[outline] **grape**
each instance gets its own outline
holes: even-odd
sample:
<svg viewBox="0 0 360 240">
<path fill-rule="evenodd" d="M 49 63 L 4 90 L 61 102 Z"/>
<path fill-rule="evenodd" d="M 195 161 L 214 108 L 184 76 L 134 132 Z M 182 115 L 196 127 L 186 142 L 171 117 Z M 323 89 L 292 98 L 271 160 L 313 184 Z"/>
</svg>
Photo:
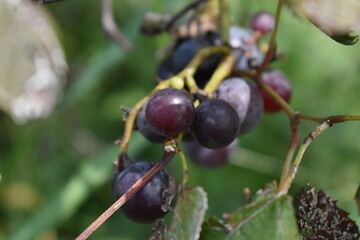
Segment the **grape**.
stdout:
<svg viewBox="0 0 360 240">
<path fill-rule="evenodd" d="M 253 31 L 257 31 L 264 35 L 268 34 L 268 33 L 272 32 L 275 26 L 275 20 L 274 16 L 270 13 L 266 12 L 260 12 L 253 16 L 253 17 L 251 21 L 251 27 Z"/>
<path fill-rule="evenodd" d="M 274 90 L 287 102 L 289 102 L 292 94 L 292 88 L 290 83 L 286 76 L 284 75 L 282 71 L 278 70 L 273 70 L 263 73 L 262 77 L 262 81 Z M 267 93 L 264 90 L 260 89 L 260 92 L 262 96 L 264 103 L 265 112 L 270 113 L 274 113 L 279 111 L 282 109 L 280 105 Z"/>
<path fill-rule="evenodd" d="M 190 129 L 193 136 L 201 145 L 208 148 L 215 149 L 223 148 L 230 144 L 237 136 L 239 129 L 240 124 L 240 120 L 238 115 L 234 108 L 228 103 L 222 100 L 218 99 L 211 99 L 202 102 L 195 110 L 195 117 Z"/>
<path fill-rule="evenodd" d="M 146 120 L 147 120 L 150 126 L 157 134 L 162 135 L 168 137 L 173 137 L 177 135 L 184 130 L 189 127 L 193 120 L 195 112 L 194 110 L 194 106 L 189 94 L 181 90 L 173 88 L 168 88 L 159 91 L 154 94 L 148 101 L 145 111 Z"/>
<path fill-rule="evenodd" d="M 164 170 L 160 170 L 160 172 L 125 203 L 122 207 L 121 210 L 128 218 L 136 222 L 143 223 L 148 223 L 153 222 L 157 219 L 164 216 L 169 211 L 169 207 L 165 206 L 170 205 L 169 201 L 173 198 L 175 192 L 168 193 L 173 188 L 169 188 L 172 177 Z M 146 162 L 136 162 L 126 168 L 122 171 L 114 175 L 112 188 L 114 197 L 118 199 L 148 171 L 149 171 L 154 164 Z"/>
<path fill-rule="evenodd" d="M 240 127 L 239 134 L 241 135 L 246 133 L 250 131 L 255 128 L 261 119 L 263 112 L 263 104 L 261 96 L 259 92 L 254 85 L 248 82 L 241 78 L 232 77 L 225 80 L 219 85 L 216 92 L 217 94 L 217 98 L 225 101 L 229 103 L 236 111 L 239 117 L 240 121 Z"/>
<path fill-rule="evenodd" d="M 230 158 L 233 155 L 234 151 L 238 144 L 238 140 L 236 138 L 231 144 L 224 148 L 218 149 L 212 149 L 206 148 L 201 145 L 197 142 L 188 142 L 184 143 L 185 151 L 191 160 L 198 165 L 202 167 L 209 168 L 214 168 L 222 166 L 227 163 Z"/>
<path fill-rule="evenodd" d="M 165 80 L 168 79 L 174 75 L 173 71 L 172 56 L 170 56 L 163 60 L 160 64 L 157 71 L 157 78 L 158 76 L 161 80 Z"/>
<path fill-rule="evenodd" d="M 229 43 L 232 48 L 236 58 L 236 62 L 234 68 L 235 70 L 240 71 L 247 71 L 251 69 L 257 68 L 262 62 L 264 58 L 264 53 L 260 51 L 260 50 L 256 43 L 249 44 L 248 42 L 252 35 L 251 30 L 245 29 L 238 26 L 231 26 L 229 29 Z M 246 52 L 252 53 L 248 56 L 246 56 Z"/>
<path fill-rule="evenodd" d="M 146 101 L 141 108 L 138 114 L 137 119 L 137 125 L 138 129 L 143 136 L 150 141 L 156 143 L 163 143 L 166 139 L 166 137 L 158 134 L 153 130 L 152 129 L 146 119 L 145 115 L 145 111 L 147 103 Z"/>
</svg>

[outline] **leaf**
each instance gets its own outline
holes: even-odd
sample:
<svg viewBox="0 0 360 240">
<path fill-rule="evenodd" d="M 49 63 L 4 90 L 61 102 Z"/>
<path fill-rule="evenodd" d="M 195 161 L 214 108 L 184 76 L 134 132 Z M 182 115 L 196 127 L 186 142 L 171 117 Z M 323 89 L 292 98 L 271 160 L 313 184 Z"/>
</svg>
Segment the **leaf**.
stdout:
<svg viewBox="0 0 360 240">
<path fill-rule="evenodd" d="M 0 1 L 0 17 L 1 15 L 0 27 L 0 108 L 7 112 L 17 124 L 23 124 L 30 120 L 47 117 L 52 111 L 62 94 L 67 66 L 62 48 L 54 32 L 52 21 L 43 8 L 34 6 L 31 2 L 23 0 L 17 1 Z"/>
<path fill-rule="evenodd" d="M 177 198 L 177 203 L 174 212 L 172 220 L 169 228 L 165 235 L 165 239 L 182 240 L 184 239 L 189 240 L 194 240 L 199 239 L 202 224 L 204 220 L 204 216 L 207 209 L 208 208 L 207 195 L 203 188 L 196 186 L 198 187 L 186 188 L 182 189 Z"/>
<path fill-rule="evenodd" d="M 347 45 L 354 45 L 358 40 L 358 35 L 360 32 L 360 0 L 289 0 L 285 0 L 285 2 L 298 16 L 306 18 L 316 26 L 323 32 L 338 42 Z"/>
<path fill-rule="evenodd" d="M 336 201 L 331 200 L 329 196 L 320 189 L 317 193 L 314 187 L 307 185 L 298 193 L 295 203 L 297 222 L 300 229 L 302 240 L 332 239 L 353 240 L 359 239 L 360 235 L 359 228 L 353 220 L 349 218 L 349 214 L 336 206 Z"/>
<path fill-rule="evenodd" d="M 258 191 L 253 201 L 232 213 L 224 215 L 225 222 L 213 218 L 204 224 L 201 239 L 221 239 L 262 240 L 300 240 L 293 211 L 292 198 L 287 195 L 280 196 L 276 194 L 276 184 L 269 184 L 266 188 Z"/>
</svg>

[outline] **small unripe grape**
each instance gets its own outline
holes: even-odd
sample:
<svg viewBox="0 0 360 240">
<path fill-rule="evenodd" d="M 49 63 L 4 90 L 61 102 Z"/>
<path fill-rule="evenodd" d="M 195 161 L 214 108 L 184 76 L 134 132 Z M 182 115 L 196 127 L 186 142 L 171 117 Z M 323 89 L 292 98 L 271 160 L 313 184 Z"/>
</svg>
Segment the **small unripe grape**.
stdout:
<svg viewBox="0 0 360 240">
<path fill-rule="evenodd" d="M 270 70 L 272 71 L 264 72 L 261 78 L 264 84 L 265 83 L 266 84 L 270 87 L 276 92 L 288 103 L 290 100 L 292 93 L 292 88 L 290 83 L 286 76 L 284 75 L 282 71 L 278 70 Z M 280 105 L 266 92 L 260 88 L 260 92 L 262 96 L 264 102 L 264 106 L 265 112 L 270 113 L 274 113 L 279 111 L 282 109 Z"/>
<path fill-rule="evenodd" d="M 257 31 L 264 35 L 268 34 L 272 32 L 275 26 L 275 20 L 274 16 L 270 13 L 266 12 L 260 12 L 253 16 L 253 17 L 251 21 L 251 27 L 253 31 Z"/>
<path fill-rule="evenodd" d="M 176 189 L 170 188 L 170 182 L 174 179 L 164 170 L 160 170 L 160 172 L 134 195 L 126 201 L 126 202 L 120 209 L 128 218 L 136 222 L 143 223 L 149 223 L 153 222 L 157 219 L 163 217 L 169 210 L 170 203 L 169 202 L 174 196 L 175 192 L 168 192 Z M 117 199 L 121 197 L 132 186 L 147 172 L 151 169 L 154 164 L 146 162 L 137 162 L 127 167 L 122 171 L 114 175 L 112 187 L 114 197 Z"/>
</svg>

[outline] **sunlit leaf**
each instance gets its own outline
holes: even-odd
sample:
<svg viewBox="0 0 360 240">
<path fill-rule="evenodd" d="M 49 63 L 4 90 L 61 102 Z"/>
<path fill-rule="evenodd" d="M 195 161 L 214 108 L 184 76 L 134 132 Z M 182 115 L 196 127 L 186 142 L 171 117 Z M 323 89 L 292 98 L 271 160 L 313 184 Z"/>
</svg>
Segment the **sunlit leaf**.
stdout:
<svg viewBox="0 0 360 240">
<path fill-rule="evenodd" d="M 225 221 L 217 220 L 213 218 L 204 224 L 201 239 L 231 239 L 252 240 L 256 240 L 260 239 L 265 240 L 300 240 L 299 236 L 292 204 L 292 198 L 286 195 L 280 196 L 276 194 L 276 187 L 274 184 L 270 184 L 265 188 L 258 191 L 253 200 L 253 201 L 230 214 L 224 214 Z"/>
<path fill-rule="evenodd" d="M 174 214 L 169 228 L 166 234 L 166 239 L 181 240 L 185 239 L 188 240 L 194 240 L 199 239 L 202 224 L 204 220 L 205 211 L 206 211 L 208 207 L 207 200 L 207 195 L 201 187 L 193 187 L 191 188 L 186 188 L 182 189 L 177 198 L 176 206 L 174 210 Z"/>
<path fill-rule="evenodd" d="M 338 42 L 347 45 L 355 44 L 358 40 L 358 35 L 360 32 L 360 0 L 288 0 L 284 0 L 288 5 L 298 16 L 306 18 L 326 34 Z"/>
<path fill-rule="evenodd" d="M 67 66 L 61 46 L 53 30 L 50 18 L 41 7 L 35 7 L 30 1 L 24 0 L 14 1 L 10 0 L 0 2 L 0 57 L 0 108 L 9 113 L 16 122 L 21 124 L 33 119 L 47 117 L 52 111 L 62 93 Z"/>
</svg>

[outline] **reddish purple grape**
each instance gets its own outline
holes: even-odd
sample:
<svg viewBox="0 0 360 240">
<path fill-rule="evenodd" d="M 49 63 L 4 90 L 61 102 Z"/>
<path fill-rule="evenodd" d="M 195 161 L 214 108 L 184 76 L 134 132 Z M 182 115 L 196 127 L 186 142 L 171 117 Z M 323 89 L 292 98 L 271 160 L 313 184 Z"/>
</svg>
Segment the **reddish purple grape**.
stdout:
<svg viewBox="0 0 360 240">
<path fill-rule="evenodd" d="M 205 168 L 213 168 L 220 167 L 227 163 L 232 156 L 238 144 L 238 139 L 235 139 L 231 144 L 224 148 L 218 149 L 212 149 L 206 148 L 201 145 L 197 142 L 184 142 L 185 151 L 191 160 L 198 165 Z"/>
<path fill-rule="evenodd" d="M 173 188 L 169 187 L 173 178 L 164 170 L 160 170 L 160 172 L 124 204 L 121 209 L 125 216 L 136 222 L 143 223 L 149 223 L 153 222 L 157 219 L 163 217 L 170 209 L 170 205 L 169 200 L 170 202 L 176 192 L 170 192 Z M 122 171 L 114 175 L 112 188 L 115 199 L 119 198 L 138 180 L 149 171 L 154 164 L 146 162 L 137 162 L 127 167 Z"/>
<path fill-rule="evenodd" d="M 272 32 L 275 26 L 275 20 L 274 16 L 270 13 L 266 12 L 260 12 L 253 16 L 253 17 L 251 21 L 251 27 L 253 31 L 257 31 L 264 35 L 268 34 Z"/>
<path fill-rule="evenodd" d="M 216 149 L 223 148 L 230 144 L 237 136 L 239 131 L 240 121 L 239 117 L 235 109 L 228 103 L 222 100 L 218 99 L 211 99 L 203 101 L 196 109 L 195 112 L 195 117 L 190 129 L 193 136 L 202 146 L 212 149 Z"/>
<path fill-rule="evenodd" d="M 267 84 L 270 87 L 276 92 L 287 102 L 289 102 L 292 94 L 292 88 L 290 83 L 286 76 L 284 75 L 282 71 L 278 70 L 274 70 L 263 73 L 262 78 L 263 83 Z M 264 90 L 260 89 L 260 92 L 262 96 L 264 102 L 264 106 L 265 112 L 270 113 L 274 113 L 279 111 L 282 110 L 281 106 L 267 93 Z"/>
<path fill-rule="evenodd" d="M 181 90 L 173 88 L 169 88 L 158 91 L 154 94 L 148 101 L 145 111 L 146 119 L 150 126 L 157 134 L 162 135 L 168 137 L 173 137 L 177 135 L 184 130 L 190 126 L 194 118 L 195 111 L 194 110 L 194 106 L 189 94 Z"/>
<path fill-rule="evenodd" d="M 229 103 L 236 111 L 239 117 L 240 121 L 240 129 L 239 134 L 244 134 L 251 131 L 257 126 L 260 121 L 264 111 L 262 98 L 259 92 L 254 85 L 248 82 L 241 78 L 233 77 L 225 80 L 218 86 L 217 91 L 217 98 L 225 101 Z"/>
<path fill-rule="evenodd" d="M 145 111 L 147 103 L 148 102 L 144 103 L 138 114 L 137 119 L 137 127 L 140 133 L 147 139 L 152 142 L 157 143 L 163 143 L 166 139 L 166 137 L 158 134 L 152 129 L 146 119 L 145 115 Z"/>
</svg>

